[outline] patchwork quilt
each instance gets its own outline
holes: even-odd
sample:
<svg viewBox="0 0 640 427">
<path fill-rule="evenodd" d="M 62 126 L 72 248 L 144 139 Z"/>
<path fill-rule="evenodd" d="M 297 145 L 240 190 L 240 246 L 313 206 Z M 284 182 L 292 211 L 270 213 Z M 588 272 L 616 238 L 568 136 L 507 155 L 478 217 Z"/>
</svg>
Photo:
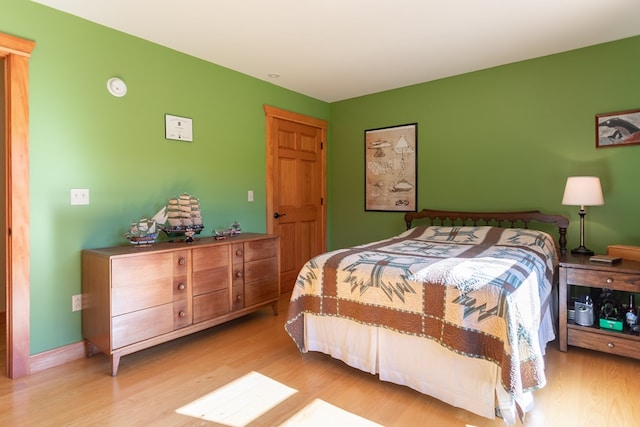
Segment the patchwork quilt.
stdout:
<svg viewBox="0 0 640 427">
<path fill-rule="evenodd" d="M 454 352 L 470 357 L 489 360 L 501 367 L 501 381 L 506 391 L 519 403 L 524 392 L 541 388 L 546 382 L 541 345 L 538 338 L 538 328 L 542 310 L 550 301 L 551 290 L 558 261 L 558 250 L 554 239 L 544 232 L 527 229 L 496 228 L 489 226 L 432 226 L 413 228 L 393 238 L 351 248 L 332 251 L 311 259 L 300 271 L 292 294 L 285 328 L 300 350 L 304 353 L 304 313 L 345 318 L 364 324 L 384 328 L 434 341 Z"/>
</svg>

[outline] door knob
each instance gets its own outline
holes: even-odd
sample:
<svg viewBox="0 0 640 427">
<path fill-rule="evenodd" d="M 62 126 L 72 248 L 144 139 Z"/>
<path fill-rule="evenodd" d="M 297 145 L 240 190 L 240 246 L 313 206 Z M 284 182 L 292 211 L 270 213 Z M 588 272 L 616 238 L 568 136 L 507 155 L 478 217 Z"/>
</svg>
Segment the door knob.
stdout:
<svg viewBox="0 0 640 427">
<path fill-rule="evenodd" d="M 280 214 L 277 212 L 276 213 L 275 212 L 273 216 L 276 220 L 277 219 L 281 217 L 287 215 L 285 214 Z"/>
</svg>

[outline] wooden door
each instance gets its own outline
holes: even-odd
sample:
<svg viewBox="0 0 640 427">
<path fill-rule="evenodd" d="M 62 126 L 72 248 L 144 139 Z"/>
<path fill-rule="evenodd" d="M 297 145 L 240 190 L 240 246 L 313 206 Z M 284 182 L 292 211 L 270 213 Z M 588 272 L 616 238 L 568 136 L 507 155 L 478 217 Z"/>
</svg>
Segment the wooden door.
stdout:
<svg viewBox="0 0 640 427">
<path fill-rule="evenodd" d="M 326 121 L 294 113 L 264 105 L 266 116 L 267 165 L 267 233 L 277 234 L 281 237 L 280 276 L 282 294 L 292 290 L 298 273 L 304 263 L 312 257 L 326 251 L 326 136 L 328 124 Z"/>
</svg>

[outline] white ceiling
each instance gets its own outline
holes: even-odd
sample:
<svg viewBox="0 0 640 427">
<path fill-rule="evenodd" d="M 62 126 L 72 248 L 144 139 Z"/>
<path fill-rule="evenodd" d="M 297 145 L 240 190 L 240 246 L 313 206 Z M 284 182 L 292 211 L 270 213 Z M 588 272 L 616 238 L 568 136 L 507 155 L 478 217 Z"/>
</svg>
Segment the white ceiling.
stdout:
<svg viewBox="0 0 640 427">
<path fill-rule="evenodd" d="M 32 0 L 231 69 L 320 100 L 331 102 L 373 93 L 624 38 L 640 34 L 640 0 L 263 0 Z M 279 78 L 269 78 L 270 73 L 279 74 Z"/>
</svg>

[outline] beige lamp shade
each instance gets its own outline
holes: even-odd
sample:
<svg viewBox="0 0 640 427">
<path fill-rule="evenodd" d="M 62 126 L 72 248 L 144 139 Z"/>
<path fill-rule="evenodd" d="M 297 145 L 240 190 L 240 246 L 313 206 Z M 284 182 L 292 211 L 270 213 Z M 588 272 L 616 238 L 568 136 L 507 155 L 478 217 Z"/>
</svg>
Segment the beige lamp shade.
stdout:
<svg viewBox="0 0 640 427">
<path fill-rule="evenodd" d="M 603 205 L 604 201 L 599 177 L 591 176 L 575 176 L 573 177 L 568 177 L 566 184 L 562 201 L 562 205 L 587 206 L 594 206 Z"/>
</svg>

